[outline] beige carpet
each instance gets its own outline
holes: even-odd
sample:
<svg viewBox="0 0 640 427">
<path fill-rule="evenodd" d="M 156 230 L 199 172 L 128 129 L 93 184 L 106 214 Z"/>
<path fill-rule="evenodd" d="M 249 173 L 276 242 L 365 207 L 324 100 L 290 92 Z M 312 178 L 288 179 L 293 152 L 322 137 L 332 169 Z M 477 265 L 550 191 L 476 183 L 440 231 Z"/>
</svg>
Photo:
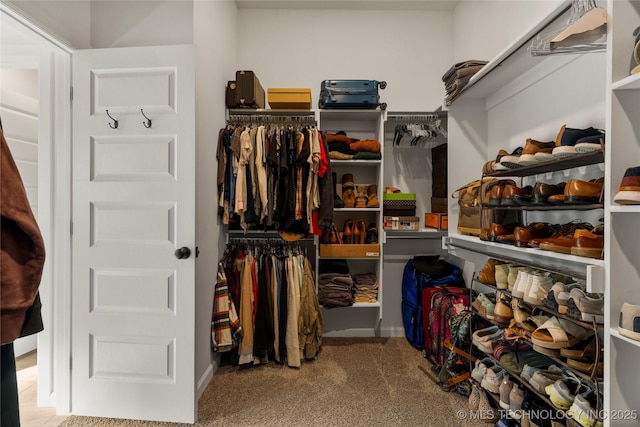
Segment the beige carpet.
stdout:
<svg viewBox="0 0 640 427">
<path fill-rule="evenodd" d="M 230 366 L 220 367 L 199 401 L 199 419 L 195 426 L 418 426 L 488 426 L 484 423 L 458 418 L 459 409 L 467 412 L 467 399 L 457 394 L 444 392 L 425 373 L 420 366 L 429 370 L 429 363 L 403 338 L 325 338 L 318 360 L 304 363 L 298 370 L 273 364 L 242 369 Z M 64 427 L 116 426 L 121 427 L 177 426 L 182 424 L 137 421 L 71 416 L 60 425 Z"/>
</svg>

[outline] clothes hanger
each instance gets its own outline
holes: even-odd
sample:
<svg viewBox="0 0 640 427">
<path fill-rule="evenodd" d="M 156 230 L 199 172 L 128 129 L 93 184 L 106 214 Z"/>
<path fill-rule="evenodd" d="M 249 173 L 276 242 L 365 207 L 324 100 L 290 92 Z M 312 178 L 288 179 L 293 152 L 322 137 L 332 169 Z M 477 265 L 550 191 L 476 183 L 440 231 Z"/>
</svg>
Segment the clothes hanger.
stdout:
<svg viewBox="0 0 640 427">
<path fill-rule="evenodd" d="M 607 15 L 606 10 L 596 7 L 594 0 L 573 0 L 570 20 L 565 24 L 552 24 L 533 38 L 528 50 L 533 56 L 603 50 L 606 49 L 606 31 Z"/>
<path fill-rule="evenodd" d="M 573 35 L 584 33 L 598 28 L 607 24 L 607 11 L 601 8 L 594 7 L 583 15 L 576 21 L 568 26 L 565 30 L 561 31 L 558 35 L 551 40 L 552 43 L 560 42 Z"/>
</svg>

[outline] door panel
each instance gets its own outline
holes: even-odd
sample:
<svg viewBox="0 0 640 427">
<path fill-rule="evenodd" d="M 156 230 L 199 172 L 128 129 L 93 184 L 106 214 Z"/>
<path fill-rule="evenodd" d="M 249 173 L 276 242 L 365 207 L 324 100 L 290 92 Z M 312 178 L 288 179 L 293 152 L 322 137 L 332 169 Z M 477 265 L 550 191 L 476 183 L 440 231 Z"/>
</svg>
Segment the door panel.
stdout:
<svg viewBox="0 0 640 427">
<path fill-rule="evenodd" d="M 195 258 L 177 259 L 173 252 L 183 246 L 195 249 L 195 147 L 193 67 L 192 46 L 157 47 L 86 50 L 74 52 L 73 151 L 73 261 L 72 413 L 82 415 L 178 422 L 194 422 L 196 414 L 194 358 Z M 153 122 L 148 128 L 141 109 Z"/>
</svg>

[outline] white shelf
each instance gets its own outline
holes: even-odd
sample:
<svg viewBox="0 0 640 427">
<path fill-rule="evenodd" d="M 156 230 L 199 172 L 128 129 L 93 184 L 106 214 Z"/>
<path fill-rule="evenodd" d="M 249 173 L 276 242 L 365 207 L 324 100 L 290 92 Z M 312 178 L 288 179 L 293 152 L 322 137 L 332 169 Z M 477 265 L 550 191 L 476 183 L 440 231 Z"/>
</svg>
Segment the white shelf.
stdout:
<svg viewBox="0 0 640 427">
<path fill-rule="evenodd" d="M 640 73 L 636 73 L 638 74 L 631 75 L 621 80 L 616 82 L 611 85 L 611 89 L 614 91 L 629 90 L 640 90 Z"/>
<path fill-rule="evenodd" d="M 356 159 L 350 160 L 338 160 L 332 159 L 330 162 L 332 166 L 336 165 L 345 166 L 380 166 L 382 162 L 381 160 L 370 160 Z"/>
<path fill-rule="evenodd" d="M 447 230 L 439 230 L 431 228 L 421 228 L 417 230 L 384 230 L 386 240 L 387 239 L 440 239 L 448 234 Z"/>
<path fill-rule="evenodd" d="M 379 301 L 374 303 L 369 303 L 363 302 L 353 303 L 353 305 L 344 307 L 331 307 L 329 308 L 322 306 L 321 307 L 326 310 L 346 309 L 350 309 L 357 308 L 357 309 L 364 308 L 379 308 L 381 307 L 381 303 Z"/>
<path fill-rule="evenodd" d="M 386 112 L 376 109 L 318 109 L 322 121 L 353 121 L 374 120 L 382 115 L 386 115 Z"/>
<path fill-rule="evenodd" d="M 640 341 L 637 341 L 624 336 L 620 334 L 617 327 L 612 327 L 610 328 L 610 332 L 611 336 L 640 348 Z"/>
<path fill-rule="evenodd" d="M 453 103 L 457 102 L 462 98 L 485 98 L 494 93 L 507 84 L 522 76 L 534 67 L 538 66 L 543 61 L 553 61 L 558 58 L 567 55 L 552 55 L 545 57 L 531 55 L 527 49 L 532 38 L 546 26 L 564 13 L 571 6 L 571 1 L 565 1 L 560 4 L 546 17 L 527 31 L 488 63 L 470 79 L 469 83 L 463 89 L 461 93 Z M 502 63 L 509 59 L 509 67 L 502 67 Z"/>
<path fill-rule="evenodd" d="M 380 212 L 381 208 L 377 207 L 379 208 L 334 208 L 334 212 Z"/>
<path fill-rule="evenodd" d="M 610 212 L 615 213 L 640 213 L 640 205 L 612 205 L 610 208 Z"/>
</svg>

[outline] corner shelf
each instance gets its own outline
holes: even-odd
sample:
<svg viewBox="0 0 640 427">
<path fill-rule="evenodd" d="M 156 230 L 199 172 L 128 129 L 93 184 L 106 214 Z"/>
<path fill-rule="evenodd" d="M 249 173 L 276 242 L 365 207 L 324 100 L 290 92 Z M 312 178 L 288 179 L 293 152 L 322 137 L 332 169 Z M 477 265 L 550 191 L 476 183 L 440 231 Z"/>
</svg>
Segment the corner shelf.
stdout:
<svg viewBox="0 0 640 427">
<path fill-rule="evenodd" d="M 628 343 L 638 348 L 640 348 L 640 341 L 636 341 L 620 334 L 618 327 L 611 327 L 610 330 L 610 335 L 615 338 Z"/>
</svg>

